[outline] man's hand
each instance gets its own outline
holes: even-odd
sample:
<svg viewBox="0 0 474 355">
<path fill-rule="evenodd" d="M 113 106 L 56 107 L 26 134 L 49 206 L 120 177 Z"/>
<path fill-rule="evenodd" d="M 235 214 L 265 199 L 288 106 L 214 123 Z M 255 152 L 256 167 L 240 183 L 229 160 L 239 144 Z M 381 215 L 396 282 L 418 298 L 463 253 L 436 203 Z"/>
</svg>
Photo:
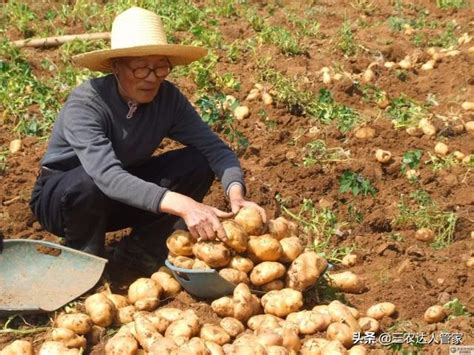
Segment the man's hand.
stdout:
<svg viewBox="0 0 474 355">
<path fill-rule="evenodd" d="M 244 192 L 242 187 L 240 184 L 236 184 L 230 187 L 229 193 L 229 197 L 232 213 L 237 214 L 242 207 L 251 207 L 257 210 L 260 214 L 264 223 L 266 223 L 267 219 L 266 214 L 264 209 L 257 204 L 251 201 L 245 200 L 244 196 Z"/>
<path fill-rule="evenodd" d="M 200 238 L 204 240 L 214 240 L 217 234 L 218 239 L 225 241 L 227 238 L 225 231 L 220 223 L 219 218 L 228 218 L 233 216 L 233 213 L 229 212 L 225 212 L 213 207 L 198 202 L 187 196 L 170 191 L 168 191 L 163 198 L 161 202 L 160 211 L 179 216 L 184 220 L 192 236 L 197 239 Z"/>
</svg>

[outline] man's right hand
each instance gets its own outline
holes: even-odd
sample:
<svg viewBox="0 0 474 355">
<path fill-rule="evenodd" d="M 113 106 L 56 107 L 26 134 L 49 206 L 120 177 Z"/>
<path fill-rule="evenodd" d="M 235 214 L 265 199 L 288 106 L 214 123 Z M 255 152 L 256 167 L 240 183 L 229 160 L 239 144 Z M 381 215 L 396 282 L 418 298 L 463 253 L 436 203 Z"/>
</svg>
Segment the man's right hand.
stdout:
<svg viewBox="0 0 474 355">
<path fill-rule="evenodd" d="M 171 191 L 167 191 L 161 202 L 160 208 L 160 212 L 169 213 L 183 218 L 192 236 L 197 239 L 210 240 L 214 240 L 216 237 L 224 242 L 227 238 L 226 234 L 218 218 L 228 218 L 233 216 L 233 212 L 225 212 L 213 207 L 198 202 L 187 196 Z"/>
</svg>

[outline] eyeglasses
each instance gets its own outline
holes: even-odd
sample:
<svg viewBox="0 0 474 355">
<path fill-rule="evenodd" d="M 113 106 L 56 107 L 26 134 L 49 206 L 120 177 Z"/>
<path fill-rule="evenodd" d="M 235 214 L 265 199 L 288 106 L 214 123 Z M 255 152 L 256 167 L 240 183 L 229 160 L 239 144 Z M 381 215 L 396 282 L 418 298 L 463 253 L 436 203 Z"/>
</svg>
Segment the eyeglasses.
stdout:
<svg viewBox="0 0 474 355">
<path fill-rule="evenodd" d="M 132 72 L 135 78 L 139 79 L 143 79 L 147 77 L 148 77 L 151 72 L 154 72 L 155 76 L 158 77 L 165 77 L 170 74 L 170 73 L 172 69 L 170 66 L 166 66 L 153 68 L 145 67 L 141 67 L 133 69 L 126 64 L 126 65 Z"/>
</svg>

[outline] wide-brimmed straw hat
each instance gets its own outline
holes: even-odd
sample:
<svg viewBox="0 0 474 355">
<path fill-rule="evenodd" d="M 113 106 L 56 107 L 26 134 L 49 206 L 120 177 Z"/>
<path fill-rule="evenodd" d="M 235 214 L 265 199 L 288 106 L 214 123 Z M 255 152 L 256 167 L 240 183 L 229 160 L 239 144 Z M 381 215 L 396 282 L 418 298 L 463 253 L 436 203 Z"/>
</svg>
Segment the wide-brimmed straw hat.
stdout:
<svg viewBox="0 0 474 355">
<path fill-rule="evenodd" d="M 159 55 L 166 56 L 173 66 L 187 64 L 207 55 L 207 50 L 203 48 L 193 46 L 173 44 L 168 44 L 161 18 L 156 14 L 150 11 L 137 7 L 133 7 L 116 16 L 112 25 L 111 38 L 111 49 L 98 50 L 77 55 L 73 57 L 73 61 L 78 65 L 96 71 L 107 72 L 111 72 L 111 59 L 122 57 L 133 57 L 153 55 Z"/>
</svg>

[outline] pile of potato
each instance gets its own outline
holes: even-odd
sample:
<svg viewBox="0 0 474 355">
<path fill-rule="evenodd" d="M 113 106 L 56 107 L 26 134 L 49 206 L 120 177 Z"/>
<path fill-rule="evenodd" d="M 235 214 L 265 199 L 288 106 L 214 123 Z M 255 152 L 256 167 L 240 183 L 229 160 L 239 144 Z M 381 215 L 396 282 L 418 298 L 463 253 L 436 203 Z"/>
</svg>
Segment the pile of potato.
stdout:
<svg viewBox="0 0 474 355">
<path fill-rule="evenodd" d="M 227 239 L 223 241 L 196 241 L 188 232 L 180 230 L 174 232 L 167 240 L 170 262 L 179 267 L 190 269 L 219 269 L 219 274 L 233 284 L 245 283 L 253 289 L 265 291 L 281 290 L 286 287 L 299 291 L 302 291 L 315 283 L 327 267 L 327 261 L 312 251 L 304 252 L 304 246 L 301 240 L 295 235 L 296 229 L 295 225 L 282 217 L 269 221 L 268 225 L 264 224 L 260 215 L 257 210 L 250 208 L 242 208 L 233 220 L 226 220 L 221 223 L 227 234 Z"/>
</svg>

